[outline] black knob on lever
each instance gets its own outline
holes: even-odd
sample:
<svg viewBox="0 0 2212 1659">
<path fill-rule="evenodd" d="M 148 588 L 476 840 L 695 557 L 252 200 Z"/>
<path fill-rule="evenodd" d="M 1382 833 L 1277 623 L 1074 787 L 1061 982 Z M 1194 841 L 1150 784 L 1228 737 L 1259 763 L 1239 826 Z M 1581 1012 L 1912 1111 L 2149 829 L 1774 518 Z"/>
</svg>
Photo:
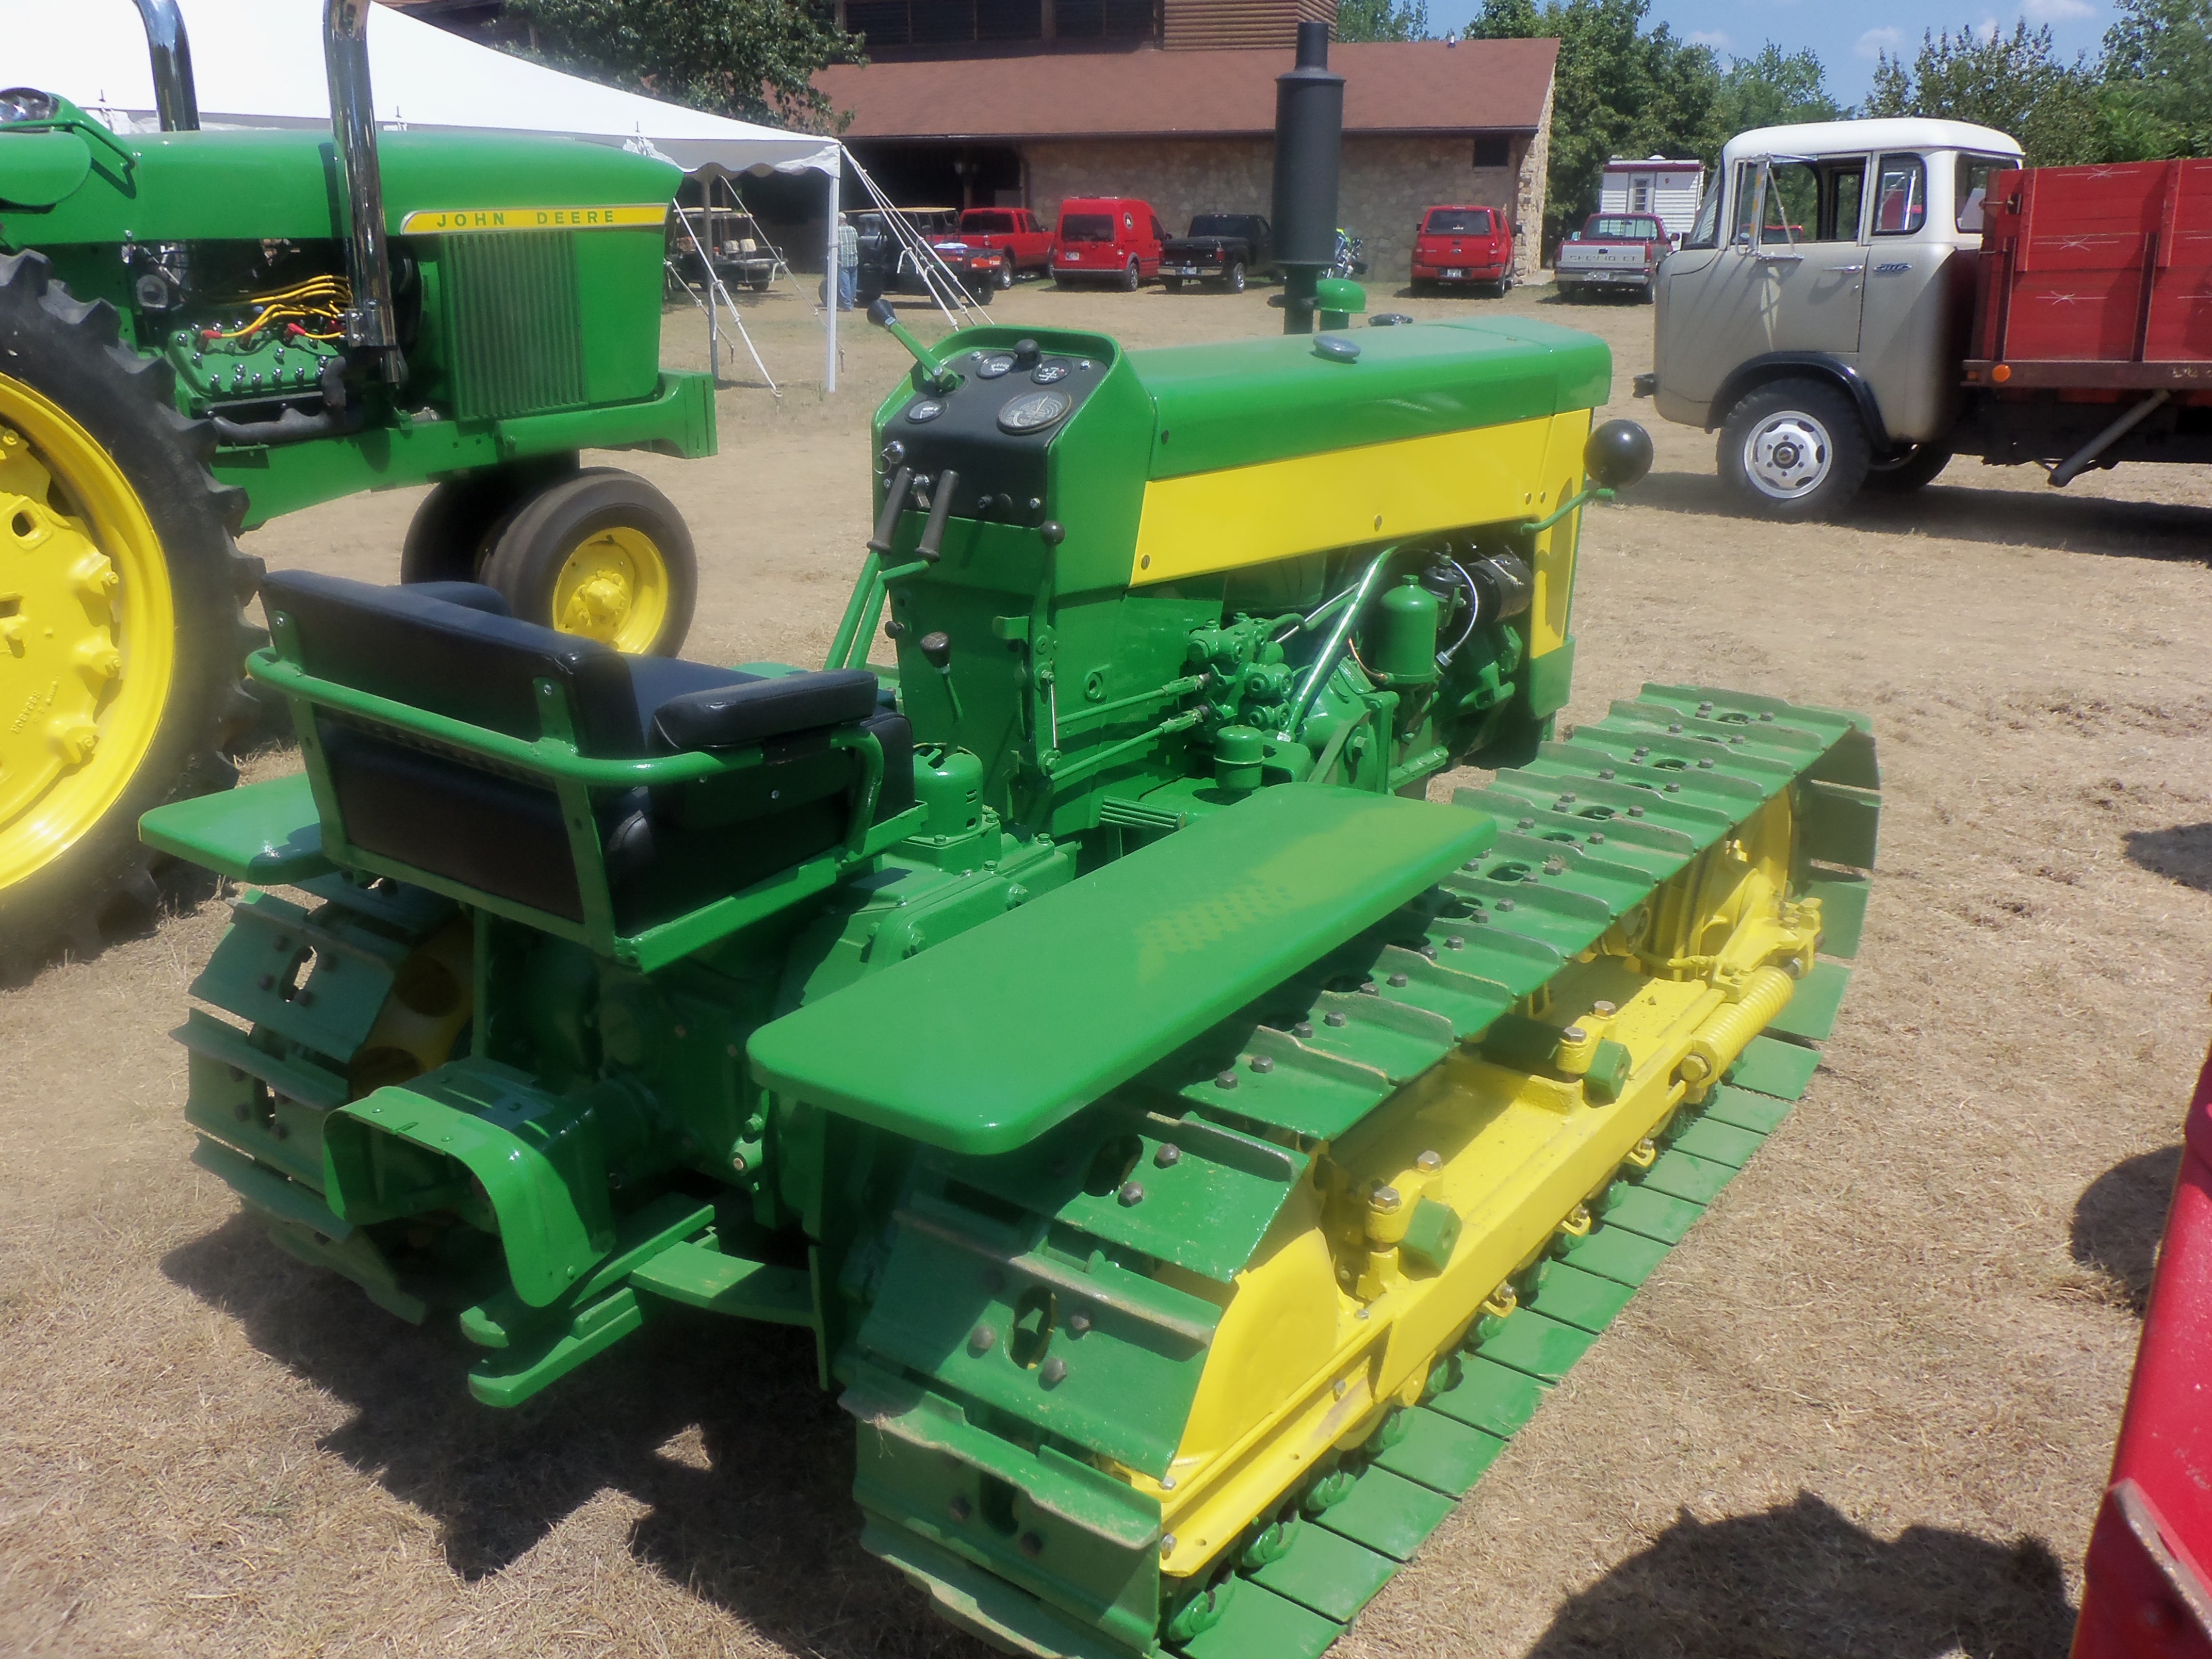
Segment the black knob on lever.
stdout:
<svg viewBox="0 0 2212 1659">
<path fill-rule="evenodd" d="M 890 541 L 913 484 L 915 475 L 912 467 L 901 466 L 894 476 L 885 495 L 884 507 L 867 546 L 881 558 L 890 554 Z"/>
<path fill-rule="evenodd" d="M 1033 338 L 1024 338 L 1017 341 L 1014 349 L 1017 368 L 1026 369 L 1033 368 L 1041 358 L 1041 348 L 1038 342 Z"/>
<path fill-rule="evenodd" d="M 942 672 L 948 669 L 951 652 L 951 641 L 948 635 L 943 631 L 933 631 L 921 636 L 918 642 L 918 647 L 926 661 L 933 668 Z"/>
</svg>

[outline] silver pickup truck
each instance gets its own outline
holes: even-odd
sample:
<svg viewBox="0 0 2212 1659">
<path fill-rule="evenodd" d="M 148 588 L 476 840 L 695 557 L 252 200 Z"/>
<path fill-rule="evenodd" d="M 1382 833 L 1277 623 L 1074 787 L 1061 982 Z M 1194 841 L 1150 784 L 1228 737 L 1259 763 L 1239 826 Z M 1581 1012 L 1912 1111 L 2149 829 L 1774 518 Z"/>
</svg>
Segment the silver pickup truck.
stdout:
<svg viewBox="0 0 2212 1659">
<path fill-rule="evenodd" d="M 1601 213 L 1591 216 L 1582 228 L 1559 246 L 1554 263 L 1555 282 L 1563 298 L 1578 301 L 1599 292 L 1620 294 L 1647 301 L 1653 293 L 1655 272 L 1671 248 L 1670 238 L 1658 216 L 1645 214 Z"/>
</svg>

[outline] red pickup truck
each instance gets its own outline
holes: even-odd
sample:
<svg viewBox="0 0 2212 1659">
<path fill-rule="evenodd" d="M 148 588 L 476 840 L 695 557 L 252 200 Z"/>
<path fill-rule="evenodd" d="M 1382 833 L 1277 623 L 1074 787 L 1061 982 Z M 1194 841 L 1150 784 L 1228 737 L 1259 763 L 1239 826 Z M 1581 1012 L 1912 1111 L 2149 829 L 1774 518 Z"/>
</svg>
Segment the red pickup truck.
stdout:
<svg viewBox="0 0 2212 1659">
<path fill-rule="evenodd" d="M 950 236 L 931 240 L 957 240 L 972 249 L 996 250 L 1005 255 L 999 281 L 1000 289 L 1009 287 L 1024 274 L 1043 275 L 1050 270 L 1053 235 L 1030 210 L 1018 208 L 970 209 L 962 211 L 956 229 Z"/>
<path fill-rule="evenodd" d="M 1595 293 L 1620 293 L 1640 301 L 1651 299 L 1657 267 L 1672 250 L 1670 236 L 1656 216 L 1632 213 L 1600 213 L 1590 216 L 1583 228 L 1559 246 L 1555 260 L 1555 280 L 1561 298 L 1578 301 Z"/>
</svg>

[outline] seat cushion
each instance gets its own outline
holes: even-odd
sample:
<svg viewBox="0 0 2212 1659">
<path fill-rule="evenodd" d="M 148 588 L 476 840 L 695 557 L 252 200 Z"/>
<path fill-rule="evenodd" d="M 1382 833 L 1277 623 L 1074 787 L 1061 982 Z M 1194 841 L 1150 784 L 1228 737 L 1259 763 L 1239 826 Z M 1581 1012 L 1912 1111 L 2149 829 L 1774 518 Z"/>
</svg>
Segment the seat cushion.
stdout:
<svg viewBox="0 0 2212 1659">
<path fill-rule="evenodd" d="M 531 742 L 544 732 L 535 681 L 549 678 L 566 687 L 574 712 L 579 752 L 599 758 L 635 758 L 647 756 L 653 712 L 669 697 L 750 680 L 735 671 L 663 659 L 628 657 L 603 643 L 514 618 L 485 603 L 476 583 L 384 586 L 301 570 L 270 573 L 261 590 L 271 618 L 288 617 L 297 640 L 301 665 L 312 675 Z"/>
<path fill-rule="evenodd" d="M 737 748 L 798 732 L 867 720 L 878 711 L 878 681 L 872 672 L 848 670 L 797 673 L 776 678 L 741 677 L 741 683 L 690 691 L 660 703 L 652 726 L 656 745 L 666 752 Z"/>
</svg>

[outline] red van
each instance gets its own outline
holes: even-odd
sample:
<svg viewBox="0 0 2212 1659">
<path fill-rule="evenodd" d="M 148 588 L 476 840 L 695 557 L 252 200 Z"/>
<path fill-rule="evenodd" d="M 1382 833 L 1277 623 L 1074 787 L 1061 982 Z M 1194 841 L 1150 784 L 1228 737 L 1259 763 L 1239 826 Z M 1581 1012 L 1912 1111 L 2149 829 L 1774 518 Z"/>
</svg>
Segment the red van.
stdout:
<svg viewBox="0 0 2212 1659">
<path fill-rule="evenodd" d="M 1435 286 L 1490 284 L 1501 297 L 1512 284 L 1514 256 L 1511 230 L 1503 212 L 1486 206 L 1462 205 L 1430 207 L 1417 228 L 1411 269 L 1412 288 L 1417 294 Z"/>
<path fill-rule="evenodd" d="M 1052 252 L 1052 271 L 1062 284 L 1076 280 L 1115 283 L 1131 292 L 1158 275 L 1166 231 L 1151 205 L 1137 198 L 1070 198 L 1061 204 Z"/>
</svg>

